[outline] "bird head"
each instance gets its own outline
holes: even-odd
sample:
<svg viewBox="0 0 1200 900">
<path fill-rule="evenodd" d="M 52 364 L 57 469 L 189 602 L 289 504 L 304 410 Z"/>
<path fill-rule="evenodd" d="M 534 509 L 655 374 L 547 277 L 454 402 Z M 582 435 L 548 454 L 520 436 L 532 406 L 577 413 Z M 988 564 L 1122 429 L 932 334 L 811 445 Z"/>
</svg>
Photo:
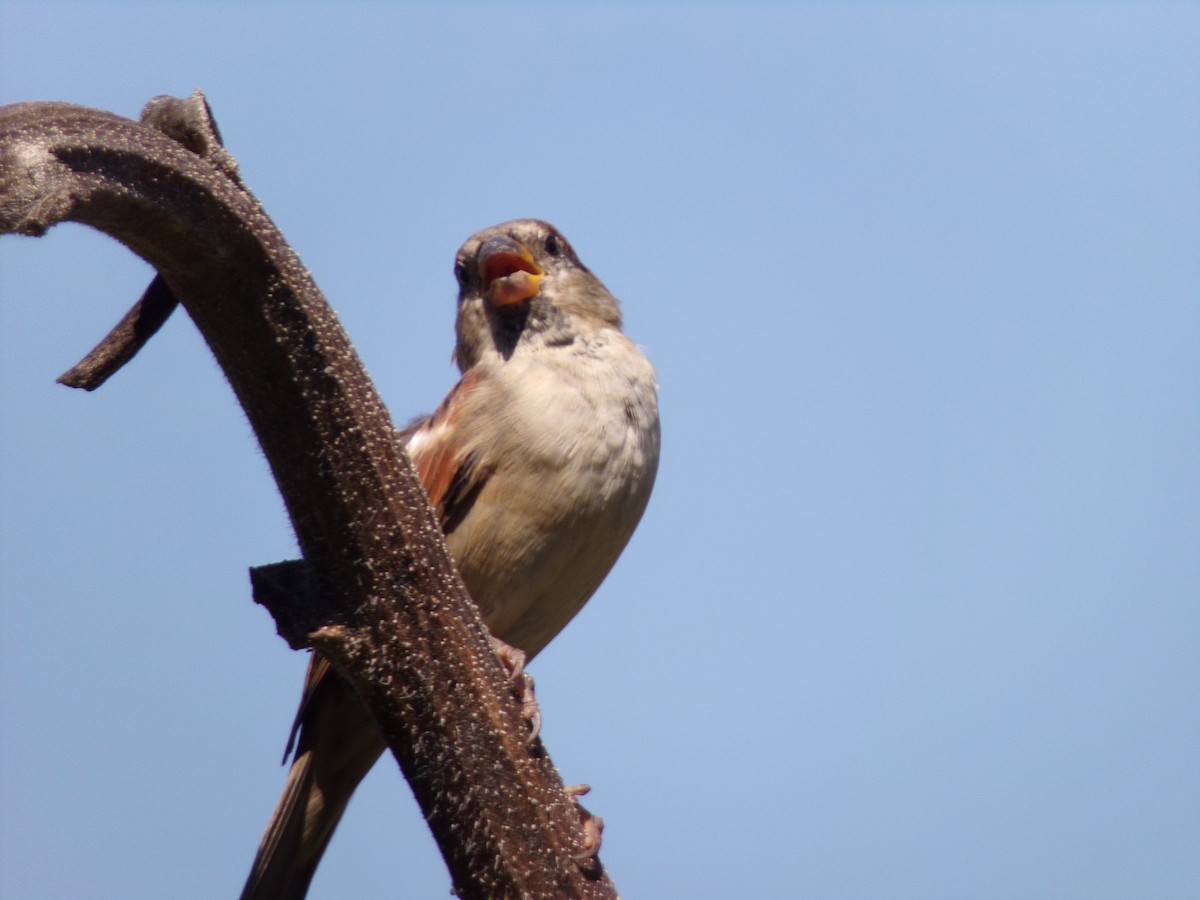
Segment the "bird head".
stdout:
<svg viewBox="0 0 1200 900">
<path fill-rule="evenodd" d="M 455 361 L 463 372 L 493 352 L 505 360 L 523 348 L 569 341 L 593 327 L 620 328 L 621 320 L 618 302 L 579 259 L 570 244 L 552 225 L 536 219 L 510 221 L 479 232 L 465 242 L 456 256 L 455 273 L 459 287 Z"/>
</svg>

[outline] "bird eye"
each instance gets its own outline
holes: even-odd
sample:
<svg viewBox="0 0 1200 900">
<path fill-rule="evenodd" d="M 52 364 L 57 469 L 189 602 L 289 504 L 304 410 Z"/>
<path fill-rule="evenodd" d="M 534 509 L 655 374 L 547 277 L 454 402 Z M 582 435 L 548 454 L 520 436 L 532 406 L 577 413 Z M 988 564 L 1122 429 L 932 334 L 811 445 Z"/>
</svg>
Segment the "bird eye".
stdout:
<svg viewBox="0 0 1200 900">
<path fill-rule="evenodd" d="M 456 279 L 460 285 L 465 285 L 468 275 L 468 271 L 466 263 L 462 260 L 457 260 L 454 267 L 454 272 Z"/>
<path fill-rule="evenodd" d="M 560 238 L 556 234 L 552 233 L 546 238 L 545 245 L 546 252 L 552 256 L 559 257 L 562 253 L 562 246 Z"/>
</svg>

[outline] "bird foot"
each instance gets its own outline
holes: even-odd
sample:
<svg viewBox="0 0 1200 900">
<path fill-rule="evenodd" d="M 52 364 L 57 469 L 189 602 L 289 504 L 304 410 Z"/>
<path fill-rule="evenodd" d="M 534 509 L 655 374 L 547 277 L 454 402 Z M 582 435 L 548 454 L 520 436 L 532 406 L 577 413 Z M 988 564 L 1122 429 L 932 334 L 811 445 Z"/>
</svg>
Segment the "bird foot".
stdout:
<svg viewBox="0 0 1200 900">
<path fill-rule="evenodd" d="M 542 719 L 535 695 L 534 681 L 524 670 L 527 658 L 523 651 L 492 636 L 493 649 L 514 684 L 515 692 L 521 705 L 522 717 L 530 729 L 526 739 L 528 744 L 532 744 L 540 732 Z"/>
<path fill-rule="evenodd" d="M 572 798 L 580 815 L 583 835 L 582 846 L 582 852 L 571 857 L 582 866 L 595 861 L 600 849 L 604 824 L 603 819 L 592 814 L 581 805 L 577 798 L 590 792 L 590 785 L 584 784 L 564 786 L 565 792 Z"/>
</svg>

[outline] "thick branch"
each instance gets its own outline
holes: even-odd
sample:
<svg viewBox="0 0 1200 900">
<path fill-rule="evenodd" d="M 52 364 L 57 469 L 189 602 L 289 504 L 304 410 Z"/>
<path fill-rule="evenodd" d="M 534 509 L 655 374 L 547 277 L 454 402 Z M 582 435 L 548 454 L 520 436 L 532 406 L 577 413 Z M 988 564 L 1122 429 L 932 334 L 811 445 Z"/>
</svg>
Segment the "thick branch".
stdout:
<svg viewBox="0 0 1200 900">
<path fill-rule="evenodd" d="M 284 498 L 314 583 L 288 622 L 280 618 L 281 631 L 294 644 L 316 645 L 368 701 L 435 833 L 460 897 L 615 896 L 599 865 L 581 866 L 572 859 L 586 851 L 578 815 L 540 746 L 526 747 L 517 704 L 449 556 L 418 480 L 395 436 L 389 417 L 338 322 L 307 273 L 253 197 L 240 186 L 232 160 L 198 156 L 216 140 L 201 96 L 185 101 L 155 100 L 153 128 L 94 110 L 60 104 L 23 104 L 0 109 L 0 232 L 40 235 L 59 221 L 82 221 L 120 240 L 153 265 L 203 333 L 255 429 Z"/>
</svg>

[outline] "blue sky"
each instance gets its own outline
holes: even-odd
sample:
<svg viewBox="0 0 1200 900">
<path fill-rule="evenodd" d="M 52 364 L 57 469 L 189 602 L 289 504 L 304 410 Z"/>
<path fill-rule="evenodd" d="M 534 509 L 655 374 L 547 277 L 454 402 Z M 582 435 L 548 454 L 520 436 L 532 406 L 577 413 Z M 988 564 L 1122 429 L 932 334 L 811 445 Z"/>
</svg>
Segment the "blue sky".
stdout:
<svg viewBox="0 0 1200 900">
<path fill-rule="evenodd" d="M 659 484 L 641 529 L 600 594 L 534 664 L 549 747 L 566 780 L 594 785 L 588 806 L 607 820 L 603 857 L 624 896 L 664 898 L 1179 898 L 1200 896 L 1200 63 L 1200 6 L 1182 3 L 522 4 L 78 4 L 0 2 L 0 100 L 61 99 L 135 117 L 150 96 L 204 89 L 246 180 L 317 278 L 399 421 L 434 407 L 452 382 L 453 252 L 476 229 L 530 214 L 555 222 L 624 304 L 628 330 L 658 366 L 665 434 Z M 234 897 L 285 775 L 278 765 L 305 667 L 249 598 L 246 568 L 295 555 L 289 524 L 251 432 L 193 326 L 180 313 L 129 368 L 92 396 L 53 383 L 127 309 L 153 273 L 124 247 L 75 225 L 38 239 L 0 239 L 0 894 L 7 898 Z M 359 791 L 316 879 L 311 897 L 447 896 L 448 878 L 404 782 L 381 765 Z"/>
</svg>

